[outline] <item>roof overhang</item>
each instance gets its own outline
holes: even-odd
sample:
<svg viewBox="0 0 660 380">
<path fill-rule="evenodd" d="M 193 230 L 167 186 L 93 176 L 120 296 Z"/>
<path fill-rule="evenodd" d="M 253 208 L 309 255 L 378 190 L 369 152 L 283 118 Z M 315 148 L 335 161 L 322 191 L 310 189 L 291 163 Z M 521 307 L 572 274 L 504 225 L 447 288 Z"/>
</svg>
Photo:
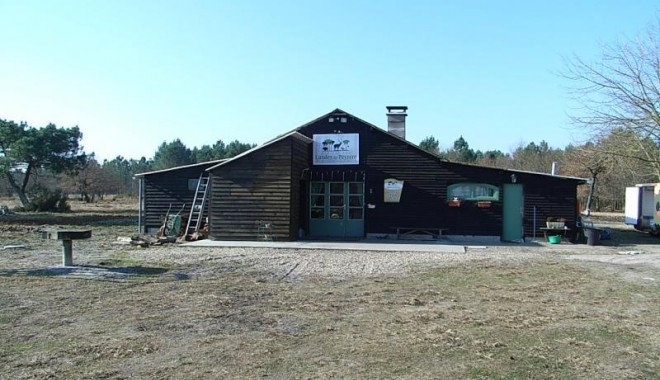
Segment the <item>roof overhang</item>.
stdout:
<svg viewBox="0 0 660 380">
<path fill-rule="evenodd" d="M 208 165 L 216 165 L 223 162 L 228 160 L 226 159 L 217 160 L 209 161 L 193 164 L 180 166 L 164 169 L 154 171 L 139 173 L 135 174 L 134 177 L 141 177 L 155 174 L 159 174 L 178 170 L 183 169 L 196 167 Z"/>
<path fill-rule="evenodd" d="M 266 147 L 289 138 L 295 138 L 303 141 L 307 143 L 312 143 L 313 140 L 295 130 L 287 133 L 279 136 L 257 147 L 251 149 L 217 164 L 211 167 L 206 169 L 206 171 L 210 171 L 234 161 L 242 159 L 242 158 L 262 149 Z"/>
</svg>

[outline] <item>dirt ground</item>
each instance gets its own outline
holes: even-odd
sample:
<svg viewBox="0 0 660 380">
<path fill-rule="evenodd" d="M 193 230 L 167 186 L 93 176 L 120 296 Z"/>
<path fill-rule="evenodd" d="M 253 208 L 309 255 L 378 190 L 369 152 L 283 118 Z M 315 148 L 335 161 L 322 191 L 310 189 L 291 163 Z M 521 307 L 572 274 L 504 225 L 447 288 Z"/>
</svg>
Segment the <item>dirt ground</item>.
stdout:
<svg viewBox="0 0 660 380">
<path fill-rule="evenodd" d="M 262 248 L 194 248 L 170 245 L 135 248 L 116 239 L 136 233 L 135 213 L 129 202 L 94 206 L 76 205 L 76 213 L 67 215 L 15 214 L 0 219 L 0 379 L 251 378 L 504 378 L 576 378 L 629 379 L 658 378 L 660 362 L 660 239 L 636 232 L 621 223 L 620 214 L 594 215 L 595 224 L 611 230 L 611 238 L 600 245 L 537 242 L 485 245 L 465 241 L 466 253 L 380 252 Z M 41 231 L 57 227 L 93 229 L 93 238 L 74 242 L 74 267 L 61 267 L 61 242 L 41 239 Z"/>
</svg>

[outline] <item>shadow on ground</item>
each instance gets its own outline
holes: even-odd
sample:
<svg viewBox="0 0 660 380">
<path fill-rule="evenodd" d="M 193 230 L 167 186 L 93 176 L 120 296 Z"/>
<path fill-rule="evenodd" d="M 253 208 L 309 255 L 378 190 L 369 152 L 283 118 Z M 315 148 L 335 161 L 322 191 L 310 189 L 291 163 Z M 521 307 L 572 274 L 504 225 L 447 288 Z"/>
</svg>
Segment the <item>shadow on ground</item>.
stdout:
<svg viewBox="0 0 660 380">
<path fill-rule="evenodd" d="M 77 266 L 57 266 L 45 268 L 33 268 L 11 269 L 0 270 L 0 276 L 5 277 L 19 276 L 26 277 L 65 277 L 80 278 L 118 280 L 139 277 L 170 277 L 174 280 L 181 281 L 187 280 L 191 277 L 185 273 L 171 272 L 168 269 L 156 267 L 134 266 L 115 266 L 93 265 L 81 265 Z"/>
</svg>

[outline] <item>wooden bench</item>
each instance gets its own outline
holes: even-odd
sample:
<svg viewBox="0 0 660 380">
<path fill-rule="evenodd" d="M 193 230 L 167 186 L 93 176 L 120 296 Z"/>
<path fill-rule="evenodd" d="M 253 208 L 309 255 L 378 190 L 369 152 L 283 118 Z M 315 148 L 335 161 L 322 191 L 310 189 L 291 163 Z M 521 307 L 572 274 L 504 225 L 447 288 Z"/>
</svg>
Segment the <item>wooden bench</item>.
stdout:
<svg viewBox="0 0 660 380">
<path fill-rule="evenodd" d="M 398 241 L 402 236 L 406 235 L 419 234 L 423 234 L 433 236 L 434 238 L 438 238 L 442 236 L 444 231 L 448 230 L 447 228 L 427 227 L 391 227 L 396 230 L 396 237 Z"/>
<path fill-rule="evenodd" d="M 91 230 L 48 230 L 42 232 L 42 238 L 46 239 L 61 240 L 63 243 L 63 266 L 73 266 L 72 253 L 72 241 L 74 240 L 87 239 L 91 238 L 92 232 Z"/>
</svg>

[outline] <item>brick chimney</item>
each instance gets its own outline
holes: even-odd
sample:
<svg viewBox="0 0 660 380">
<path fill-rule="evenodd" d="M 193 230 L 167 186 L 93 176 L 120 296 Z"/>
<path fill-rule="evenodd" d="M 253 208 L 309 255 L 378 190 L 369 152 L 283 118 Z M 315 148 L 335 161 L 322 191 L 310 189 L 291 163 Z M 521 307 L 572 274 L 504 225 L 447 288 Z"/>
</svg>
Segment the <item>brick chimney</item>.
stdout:
<svg viewBox="0 0 660 380">
<path fill-rule="evenodd" d="M 387 110 L 388 132 L 397 136 L 405 140 L 405 122 L 407 114 L 407 106 L 386 106 Z"/>
</svg>

